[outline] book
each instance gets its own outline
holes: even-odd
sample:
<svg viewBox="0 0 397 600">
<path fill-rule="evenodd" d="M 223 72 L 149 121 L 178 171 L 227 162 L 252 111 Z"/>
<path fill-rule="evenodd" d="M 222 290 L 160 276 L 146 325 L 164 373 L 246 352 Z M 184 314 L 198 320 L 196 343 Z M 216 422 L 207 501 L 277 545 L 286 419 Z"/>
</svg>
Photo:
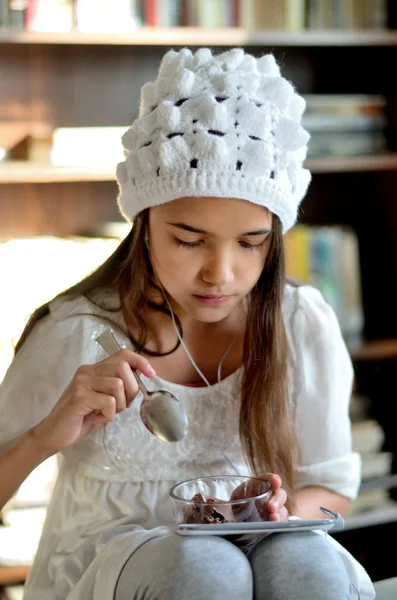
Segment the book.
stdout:
<svg viewBox="0 0 397 600">
<path fill-rule="evenodd" d="M 340 273 L 339 246 L 341 237 L 339 228 L 325 226 L 321 227 L 316 227 L 311 230 L 311 267 L 310 280 L 313 286 L 320 290 L 341 321 L 343 309 L 343 291 Z"/>
<path fill-rule="evenodd" d="M 314 132 L 311 137 L 308 147 L 308 158 L 324 156 L 360 156 L 387 153 L 390 143 L 384 131 L 361 131 L 353 132 L 333 131 L 331 132 Z"/>
<path fill-rule="evenodd" d="M 53 133 L 53 143 L 51 153 L 51 163 L 58 166 L 78 166 L 101 165 L 108 167 L 114 165 L 115 169 L 117 163 L 124 160 L 124 155 L 121 142 L 121 138 L 128 126 L 123 127 L 68 127 L 55 129 Z"/>
<path fill-rule="evenodd" d="M 310 230 L 307 226 L 298 224 L 287 233 L 284 237 L 284 241 L 286 264 L 286 270 L 287 274 L 292 276 L 298 280 L 304 282 L 309 282 L 311 273 L 310 256 Z"/>
<path fill-rule="evenodd" d="M 196 23 L 198 27 L 213 28 L 220 28 L 228 25 L 229 17 L 229 0 L 196 0 Z"/>
<path fill-rule="evenodd" d="M 296 224 L 284 237 L 284 243 L 286 262 L 286 274 L 299 280 L 310 284 L 319 289 L 336 314 L 346 340 L 352 343 L 356 343 L 361 339 L 364 326 L 364 317 L 361 286 L 361 276 L 358 241 L 356 234 L 352 229 L 344 225 L 322 226 L 311 226 L 303 224 Z"/>
<path fill-rule="evenodd" d="M 9 0 L 8 4 L 7 27 L 13 30 L 25 30 L 25 25 L 26 13 L 28 5 L 28 0 Z"/>
<path fill-rule="evenodd" d="M 364 328 L 364 320 L 362 290 L 360 269 L 359 264 L 359 249 L 357 236 L 352 228 L 345 226 L 340 230 L 340 244 L 338 252 L 340 284 L 343 300 L 341 310 L 341 324 L 346 338 L 351 342 L 358 341 Z"/>
<path fill-rule="evenodd" d="M 8 0 L 0 0 L 0 28 L 7 28 L 9 23 L 9 11 Z"/>
<path fill-rule="evenodd" d="M 112 4 L 107 0 L 75 0 L 75 26 L 78 31 L 89 33 L 103 32 L 120 33 L 127 33 L 133 31 L 143 24 L 143 15 L 141 9 L 141 5 L 139 0 L 112 0 Z"/>
<path fill-rule="evenodd" d="M 182 0 L 157 0 L 158 4 L 157 8 L 158 10 L 158 25 L 162 27 L 179 27 L 182 23 Z"/>
<path fill-rule="evenodd" d="M 368 28 L 375 29 L 386 29 L 388 26 L 388 12 L 389 8 L 388 4 L 388 0 L 371 0 L 372 9 L 371 20 Z M 395 2 L 389 4 L 395 4 Z"/>
<path fill-rule="evenodd" d="M 285 28 L 284 15 L 284 3 L 279 0 L 243 0 L 240 4 L 240 22 L 242 27 L 248 30 L 281 30 Z"/>
<path fill-rule="evenodd" d="M 27 31 L 46 32 L 68 32 L 73 28 L 74 20 L 74 5 L 73 0 L 28 0 L 26 27 Z"/>
<path fill-rule="evenodd" d="M 371 29 L 386 28 L 388 17 L 388 4 L 387 0 L 307 0 L 305 4 L 305 17 L 306 26 L 310 29 L 322 29 L 326 30 L 337 29 L 346 29 L 350 30 Z M 287 0 L 287 4 L 294 4 L 294 0 Z"/>
<path fill-rule="evenodd" d="M 144 22 L 146 26 L 154 27 L 159 25 L 159 0 L 145 0 L 144 5 Z"/>
<path fill-rule="evenodd" d="M 306 101 L 306 110 L 302 118 L 302 125 L 310 132 L 311 136 L 308 151 L 308 156 L 329 156 L 360 155 L 384 152 L 388 150 L 386 108 L 387 104 L 384 96 L 380 95 L 352 94 L 309 94 L 304 96 Z"/>
<path fill-rule="evenodd" d="M 284 28 L 288 31 L 302 31 L 305 27 L 305 0 L 284 0 Z"/>
<path fill-rule="evenodd" d="M 48 165 L 52 140 L 52 131 L 50 126 L 44 123 L 34 122 L 0 122 L 0 159 L 34 161 L 37 163 L 47 163 Z"/>
<path fill-rule="evenodd" d="M 382 130 L 387 124 L 386 114 L 368 114 L 356 112 L 356 114 L 330 113 L 314 113 L 306 112 L 302 118 L 302 126 L 311 133 L 315 131 L 348 131 L 357 131 Z"/>
</svg>

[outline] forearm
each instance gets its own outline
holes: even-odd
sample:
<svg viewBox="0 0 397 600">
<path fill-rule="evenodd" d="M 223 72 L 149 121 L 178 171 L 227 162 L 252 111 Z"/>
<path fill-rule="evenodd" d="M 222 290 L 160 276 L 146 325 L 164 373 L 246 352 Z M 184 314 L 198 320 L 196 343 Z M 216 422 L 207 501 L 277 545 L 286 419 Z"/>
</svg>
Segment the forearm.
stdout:
<svg viewBox="0 0 397 600">
<path fill-rule="evenodd" d="M 33 470 L 49 456 L 40 446 L 35 439 L 33 430 L 27 432 L 12 442 L 0 451 L 0 510 Z"/>
<path fill-rule="evenodd" d="M 326 518 L 320 509 L 320 505 L 326 508 L 345 516 L 348 510 L 350 502 L 348 498 L 323 487 L 315 486 L 308 486 L 297 491 L 297 515 L 303 519 Z"/>
</svg>

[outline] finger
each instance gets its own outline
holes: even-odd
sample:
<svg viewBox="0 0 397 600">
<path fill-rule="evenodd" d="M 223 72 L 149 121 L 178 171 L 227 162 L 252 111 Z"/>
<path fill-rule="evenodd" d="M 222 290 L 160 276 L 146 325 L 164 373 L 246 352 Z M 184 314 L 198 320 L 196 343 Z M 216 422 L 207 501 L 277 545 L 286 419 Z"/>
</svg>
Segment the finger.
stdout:
<svg viewBox="0 0 397 600">
<path fill-rule="evenodd" d="M 93 413 L 101 412 L 104 417 L 108 420 L 112 420 L 116 413 L 116 400 L 114 396 L 109 394 L 94 391 L 86 384 L 81 386 L 81 379 L 78 380 L 71 392 L 72 397 L 72 401 L 63 406 L 62 410 L 63 410 L 68 418 L 87 418 L 87 416 Z"/>
<path fill-rule="evenodd" d="M 94 423 L 96 424 L 99 422 L 104 423 L 112 421 L 116 415 L 117 411 L 116 410 L 116 401 L 114 397 L 110 395 L 102 394 L 97 394 L 97 396 L 100 396 L 100 402 L 103 406 L 99 409 L 100 413 L 94 419 Z"/>
<path fill-rule="evenodd" d="M 266 493 L 268 484 L 262 479 L 251 479 L 246 482 L 241 484 L 232 492 L 231 496 L 231 500 L 237 500 L 246 498 L 253 497 Z"/>
<path fill-rule="evenodd" d="M 138 384 L 129 364 L 126 361 L 118 359 L 115 360 L 96 364 L 95 375 L 97 377 L 105 377 L 119 379 L 119 383 L 114 385 L 121 385 L 123 388 L 125 396 L 125 406 L 129 405 L 139 392 Z"/>
<path fill-rule="evenodd" d="M 274 514 L 280 511 L 285 504 L 287 499 L 287 493 L 283 488 L 279 488 L 273 492 L 271 497 L 268 502 L 268 510 L 269 514 Z"/>
<path fill-rule="evenodd" d="M 268 520 L 271 521 L 283 521 L 288 519 L 289 514 L 286 508 L 284 507 L 277 513 L 273 513 L 269 515 L 268 516 Z"/>
<path fill-rule="evenodd" d="M 100 376 L 94 376 L 90 382 L 90 386 L 93 391 L 115 397 L 114 398 L 116 403 L 116 412 L 118 413 L 124 410 L 127 405 L 127 395 L 123 379 L 119 377 Z"/>
<path fill-rule="evenodd" d="M 270 483 L 272 487 L 273 490 L 277 490 L 281 487 L 282 483 L 282 481 L 279 475 L 272 473 L 266 473 L 260 476 L 263 479 L 267 479 Z"/>
<path fill-rule="evenodd" d="M 125 361 L 132 369 L 140 372 L 148 377 L 153 377 L 157 375 L 155 371 L 147 359 L 131 350 L 127 349 L 123 349 L 116 353 L 110 357 L 96 364 L 96 366 L 102 365 L 106 363 L 117 363 L 121 361 Z"/>
</svg>

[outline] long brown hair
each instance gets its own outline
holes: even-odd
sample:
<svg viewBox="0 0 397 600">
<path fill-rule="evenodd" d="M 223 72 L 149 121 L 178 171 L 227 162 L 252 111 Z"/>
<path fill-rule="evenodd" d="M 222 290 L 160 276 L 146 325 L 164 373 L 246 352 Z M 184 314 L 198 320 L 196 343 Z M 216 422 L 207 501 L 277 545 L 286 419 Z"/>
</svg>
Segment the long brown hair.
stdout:
<svg viewBox="0 0 397 600">
<path fill-rule="evenodd" d="M 269 471 L 279 474 L 288 495 L 287 507 L 291 512 L 295 507 L 295 490 L 294 469 L 297 449 L 293 425 L 293 413 L 288 395 L 287 372 L 287 351 L 286 336 L 282 311 L 282 303 L 285 281 L 284 250 L 280 220 L 273 215 L 273 231 L 265 266 L 257 283 L 250 295 L 243 354 L 243 376 L 241 394 L 240 425 L 240 436 L 246 457 L 254 473 L 259 474 Z M 99 288 L 119 290 L 121 305 L 117 310 L 122 309 L 128 321 L 138 333 L 137 339 L 133 338 L 130 332 L 125 332 L 130 338 L 137 352 L 156 354 L 145 349 L 150 335 L 143 314 L 148 308 L 169 314 L 166 303 L 160 305 L 150 302 L 150 290 L 156 287 L 148 253 L 145 243 L 148 215 L 147 209 L 136 217 L 131 231 L 109 258 L 90 275 L 60 295 L 64 297 L 83 295 L 98 307 L 93 293 Z M 49 302 L 36 310 L 28 322 L 16 346 L 15 352 L 19 350 L 37 322 L 49 312 Z M 110 312 L 109 308 L 100 306 Z M 170 352 L 178 347 L 179 343 Z"/>
</svg>

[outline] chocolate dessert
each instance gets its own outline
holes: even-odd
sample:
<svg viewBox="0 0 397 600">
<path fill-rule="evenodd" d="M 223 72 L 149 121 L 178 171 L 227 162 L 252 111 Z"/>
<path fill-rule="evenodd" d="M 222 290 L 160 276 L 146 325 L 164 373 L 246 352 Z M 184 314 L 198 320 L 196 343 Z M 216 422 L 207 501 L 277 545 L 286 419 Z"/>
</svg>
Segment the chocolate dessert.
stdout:
<svg viewBox="0 0 397 600">
<path fill-rule="evenodd" d="M 201 493 L 196 493 L 190 501 L 199 503 L 206 502 L 212 505 L 206 505 L 196 504 L 187 508 L 185 514 L 184 523 L 215 524 L 231 522 L 235 521 L 232 510 L 228 505 L 224 504 L 222 500 L 205 495 Z"/>
<path fill-rule="evenodd" d="M 200 493 L 196 493 L 191 499 L 192 502 L 196 502 L 197 504 L 190 506 L 185 509 L 184 519 L 184 523 L 209 524 L 216 524 L 232 522 L 245 522 L 260 521 L 261 519 L 255 503 L 244 503 L 232 506 L 217 498 Z M 208 504 L 199 504 L 204 502 Z"/>
</svg>

